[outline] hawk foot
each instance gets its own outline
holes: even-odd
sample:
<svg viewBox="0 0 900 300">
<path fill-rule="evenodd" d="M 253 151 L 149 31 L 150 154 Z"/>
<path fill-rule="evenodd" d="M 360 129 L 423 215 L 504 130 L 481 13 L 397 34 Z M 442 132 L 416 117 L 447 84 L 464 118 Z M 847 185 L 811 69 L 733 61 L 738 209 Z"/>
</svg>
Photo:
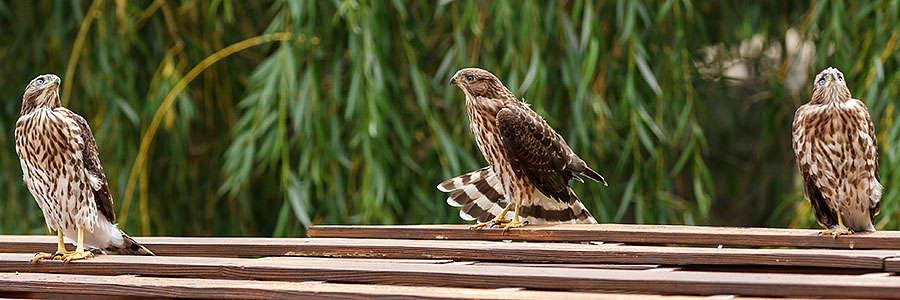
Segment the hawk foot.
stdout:
<svg viewBox="0 0 900 300">
<path fill-rule="evenodd" d="M 53 253 L 51 259 L 54 260 L 63 260 L 64 256 L 67 254 L 73 253 L 69 251 L 58 251 Z"/>
<path fill-rule="evenodd" d="M 854 230 L 846 228 L 842 221 L 842 217 L 839 213 L 837 216 L 838 221 L 838 225 L 833 225 L 829 230 L 825 231 L 819 233 L 819 235 L 831 234 L 834 240 L 840 235 L 852 235 Z"/>
<path fill-rule="evenodd" d="M 524 227 L 527 223 L 527 221 L 523 222 L 521 222 L 517 220 L 515 220 L 508 222 L 504 227 L 504 233 L 508 231 L 511 228 L 520 228 Z"/>
<path fill-rule="evenodd" d="M 53 257 L 57 254 L 55 253 L 37 252 L 30 261 L 30 264 L 34 264 L 38 262 L 39 261 L 46 259 L 53 259 Z"/>
<path fill-rule="evenodd" d="M 833 229 L 825 231 L 819 232 L 819 236 L 827 235 L 831 235 L 835 240 L 838 236 L 843 235 L 851 235 L 855 232 L 851 229 L 843 228 L 844 229 L 838 228 L 833 228 Z"/>
<path fill-rule="evenodd" d="M 74 252 L 70 252 L 63 254 L 61 254 L 59 259 L 63 260 L 64 263 L 68 263 L 75 260 L 81 260 L 90 258 L 94 257 L 93 253 L 89 251 L 72 251 Z M 54 257 L 54 259 L 58 259 L 56 258 Z"/>
<path fill-rule="evenodd" d="M 500 217 L 497 217 L 490 221 L 476 224 L 470 227 L 469 229 L 471 230 L 475 230 L 487 228 L 493 228 L 499 225 L 501 225 L 501 226 L 510 222 L 510 220 L 507 220 Z"/>
</svg>

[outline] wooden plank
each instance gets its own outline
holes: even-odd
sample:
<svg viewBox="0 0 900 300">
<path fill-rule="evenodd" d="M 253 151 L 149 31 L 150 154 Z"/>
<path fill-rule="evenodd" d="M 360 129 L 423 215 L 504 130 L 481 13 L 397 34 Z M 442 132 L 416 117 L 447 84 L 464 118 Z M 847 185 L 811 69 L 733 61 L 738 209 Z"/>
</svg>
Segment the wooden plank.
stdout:
<svg viewBox="0 0 900 300">
<path fill-rule="evenodd" d="M 889 272 L 893 272 L 900 273 L 900 257 L 896 257 L 892 258 L 889 258 L 885 260 L 885 271 Z"/>
<path fill-rule="evenodd" d="M 586 244 L 546 243 L 508 243 L 477 241 L 444 241 L 356 239 L 308 239 L 297 251 L 286 253 L 290 255 L 319 257 L 360 258 L 431 258 L 463 260 L 533 262 L 599 264 L 604 263 L 685 265 L 758 265 L 845 268 L 883 270 L 884 258 L 900 256 L 900 251 L 870 250 L 800 249 L 762 249 L 638 246 L 601 246 Z"/>
<path fill-rule="evenodd" d="M 553 268 L 539 268 L 453 264 L 410 264 L 343 262 L 338 259 L 324 259 L 318 262 L 311 259 L 292 261 L 283 260 L 271 261 L 256 259 L 187 257 L 99 256 L 93 259 L 65 264 L 58 261 L 49 261 L 31 265 L 25 262 L 32 256 L 28 254 L 0 254 L 0 272 L 59 273 L 89 275 L 117 275 L 132 274 L 148 276 L 224 279 L 294 281 L 319 281 L 397 285 L 484 288 L 523 288 L 539 290 L 616 291 L 663 294 L 819 297 L 890 298 L 900 294 L 900 277 L 869 277 L 837 275 L 774 274 L 673 271 L 666 272 L 619 270 Z"/>
<path fill-rule="evenodd" d="M 152 297 L 254 299 L 296 299 L 302 297 L 314 297 L 336 299 L 378 298 L 383 299 L 399 298 L 436 299 L 621 299 L 701 299 L 701 297 L 615 294 L 593 294 L 587 293 L 481 289 L 350 284 L 308 282 L 260 281 L 207 279 L 161 278 L 124 276 L 102 276 L 36 273 L 1 273 L 0 278 L 0 291 L 29 292 L 40 290 L 44 293 L 56 293 L 62 295 L 95 295 L 141 297 Z"/>
<path fill-rule="evenodd" d="M 285 255 L 370 258 L 417 259 L 454 259 L 567 263 L 619 263 L 642 264 L 729 264 L 799 266 L 872 269 L 881 269 L 884 257 L 900 256 L 900 251 L 858 250 L 761 249 L 706 248 L 629 246 L 603 246 L 579 244 L 567 244 L 505 243 L 478 241 L 443 241 L 356 239 L 265 239 L 243 238 L 144 238 L 143 243 L 160 255 L 262 256 Z"/>
<path fill-rule="evenodd" d="M 555 268 L 591 269 L 608 269 L 631 270 L 648 270 L 660 268 L 660 265 L 642 264 L 571 264 L 549 263 L 521 263 L 487 262 L 470 262 L 473 264 L 485 266 L 510 266 L 525 267 L 542 268 L 546 267 Z"/>
<path fill-rule="evenodd" d="M 613 246 L 586 244 L 548 243 L 507 243 L 487 241 L 465 241 L 319 238 L 311 239 L 210 238 L 144 238 L 140 241 L 158 255 L 167 256 L 278 256 L 283 255 L 317 257 L 401 259 L 432 259 L 596 264 L 616 263 L 621 264 L 708 265 L 753 265 L 818 267 L 856 269 L 883 269 L 883 260 L 888 257 L 900 256 L 900 251 L 872 250 L 796 249 L 757 249 L 735 248 L 638 246 Z M 0 250 L 34 251 L 56 246 L 45 237 L 35 236 L 14 236 L 10 239 L 0 243 Z M 45 244 L 34 243 L 32 249 L 22 245 L 39 240 Z M 9 246 L 16 243 L 20 246 Z"/>
<path fill-rule="evenodd" d="M 308 232 L 309 237 L 332 238 L 370 238 L 448 240 L 513 240 L 536 241 L 594 241 L 651 244 L 682 244 L 781 247 L 802 247 L 856 249 L 900 249 L 900 231 L 881 231 L 834 238 L 830 236 L 818 236 L 820 230 L 802 229 L 750 228 L 668 225 L 596 224 L 564 224 L 562 225 L 531 225 L 504 233 L 501 229 L 469 230 L 469 225 L 412 225 L 390 226 L 312 226 Z"/>
</svg>

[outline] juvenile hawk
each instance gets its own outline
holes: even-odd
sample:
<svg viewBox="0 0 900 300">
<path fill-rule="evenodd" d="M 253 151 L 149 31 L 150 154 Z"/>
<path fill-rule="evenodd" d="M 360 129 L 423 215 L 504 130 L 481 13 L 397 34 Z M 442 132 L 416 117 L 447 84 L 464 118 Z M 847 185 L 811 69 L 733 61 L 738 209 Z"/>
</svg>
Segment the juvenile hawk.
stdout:
<svg viewBox="0 0 900 300">
<path fill-rule="evenodd" d="M 583 181 L 577 174 L 582 175 L 606 185 L 605 179 L 590 168 L 542 118 L 508 90 L 494 74 L 478 68 L 466 68 L 458 71 L 449 82 L 460 87 L 466 96 L 466 107 L 471 129 L 477 143 L 489 166 L 448 180 L 438 186 L 441 191 L 457 191 L 448 198 L 448 204 L 462 207 L 460 214 L 463 219 L 481 221 L 473 229 L 500 224 L 506 229 L 524 226 L 525 222 L 532 223 L 597 223 L 569 186 L 569 180 Z M 514 213 L 509 211 L 515 205 Z"/>
<path fill-rule="evenodd" d="M 864 102 L 852 98 L 842 73 L 837 68 L 827 68 L 817 75 L 814 83 L 812 100 L 797 110 L 793 122 L 793 147 L 799 166 L 805 198 L 811 202 L 818 223 L 829 230 L 822 234 L 832 234 L 834 238 L 842 234 L 851 234 L 855 231 L 875 231 L 873 224 L 874 218 L 879 212 L 883 186 L 879 183 L 879 161 L 876 143 L 875 128 Z"/>
<path fill-rule="evenodd" d="M 106 253 L 152 255 L 150 251 L 136 242 L 119 229 L 115 223 L 113 204 L 105 175 L 101 166 L 95 141 L 89 126 L 84 118 L 61 106 L 58 89 L 60 78 L 52 74 L 45 74 L 33 79 L 25 89 L 20 116 L 15 126 L 16 149 L 22 167 L 24 182 L 43 212 L 48 229 L 58 231 L 58 250 L 53 253 L 36 253 L 31 263 L 44 259 L 60 259 L 66 262 L 92 257 L 92 253 L 84 250 L 86 246 L 98 249 Z M 76 239 L 77 245 L 75 252 L 66 251 L 63 236 Z"/>
</svg>

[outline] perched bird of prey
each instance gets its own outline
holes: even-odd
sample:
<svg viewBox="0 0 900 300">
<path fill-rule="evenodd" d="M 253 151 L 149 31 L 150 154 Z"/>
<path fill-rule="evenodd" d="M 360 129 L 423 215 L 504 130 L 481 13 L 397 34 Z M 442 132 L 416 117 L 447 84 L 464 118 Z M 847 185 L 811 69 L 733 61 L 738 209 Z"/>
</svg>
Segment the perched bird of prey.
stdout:
<svg viewBox="0 0 900 300">
<path fill-rule="evenodd" d="M 465 95 L 465 102 L 471 130 L 481 151 L 490 166 L 447 180 L 439 185 L 438 189 L 448 192 L 455 191 L 447 200 L 449 204 L 462 207 L 460 215 L 463 219 L 480 221 L 472 229 L 483 228 L 487 226 L 504 225 L 504 230 L 524 226 L 526 222 L 531 224 L 550 223 L 597 223 L 567 183 L 572 179 L 583 182 L 577 175 L 582 175 L 606 185 L 605 178 L 587 166 L 585 162 L 574 153 L 561 136 L 548 125 L 546 121 L 508 90 L 496 76 L 487 71 L 476 68 L 467 68 L 458 71 L 449 82 L 461 88 Z"/>
<path fill-rule="evenodd" d="M 87 122 L 84 118 L 61 106 L 58 88 L 61 80 L 54 74 L 44 74 L 33 79 L 25 89 L 20 116 L 15 126 L 16 151 L 20 159 L 24 181 L 43 213 L 48 229 L 58 231 L 58 250 L 53 253 L 36 253 L 31 263 L 44 259 L 59 259 L 65 262 L 92 257 L 92 253 L 84 250 L 86 246 L 97 249 L 105 253 L 151 255 L 151 252 L 121 231 L 115 223 L 112 198 L 110 194 L 106 177 L 101 166 L 95 141 Z M 74 252 L 66 251 L 63 236 L 75 239 L 78 244 Z"/>
<path fill-rule="evenodd" d="M 818 223 L 829 230 L 822 233 L 836 237 L 842 234 L 851 234 L 855 231 L 876 231 L 873 225 L 874 217 L 879 213 L 882 187 L 879 181 L 879 159 L 877 150 L 875 128 L 865 104 L 859 100 L 852 98 L 842 73 L 837 68 L 827 68 L 817 75 L 814 83 L 812 100 L 797 110 L 793 122 L 793 147 L 799 166 L 805 198 L 811 202 Z"/>
</svg>

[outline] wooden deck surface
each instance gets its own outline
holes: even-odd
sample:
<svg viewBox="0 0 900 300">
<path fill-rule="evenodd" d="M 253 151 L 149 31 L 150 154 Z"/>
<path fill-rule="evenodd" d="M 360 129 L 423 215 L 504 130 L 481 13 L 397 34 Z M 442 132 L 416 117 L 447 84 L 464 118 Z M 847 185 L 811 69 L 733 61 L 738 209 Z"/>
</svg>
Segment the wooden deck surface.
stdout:
<svg viewBox="0 0 900 300">
<path fill-rule="evenodd" d="M 378 298 L 472 299 L 693 299 L 720 296 L 823 298 L 897 298 L 900 293 L 900 247 L 885 247 L 898 244 L 898 232 L 883 232 L 834 238 L 819 235 L 814 230 L 627 225 L 533 226 L 504 233 L 499 230 L 471 231 L 464 226 L 450 225 L 394 226 L 315 226 L 308 231 L 311 238 L 202 238 L 140 237 L 134 238 L 156 253 L 157 257 L 100 255 L 92 259 L 65 264 L 58 261 L 45 261 L 32 265 L 27 263 L 34 252 L 55 250 L 55 236 L 0 236 L 0 298 L 67 297 L 76 296 L 112 298 L 133 296 L 151 298 L 291 298 L 315 296 L 341 299 Z"/>
</svg>

